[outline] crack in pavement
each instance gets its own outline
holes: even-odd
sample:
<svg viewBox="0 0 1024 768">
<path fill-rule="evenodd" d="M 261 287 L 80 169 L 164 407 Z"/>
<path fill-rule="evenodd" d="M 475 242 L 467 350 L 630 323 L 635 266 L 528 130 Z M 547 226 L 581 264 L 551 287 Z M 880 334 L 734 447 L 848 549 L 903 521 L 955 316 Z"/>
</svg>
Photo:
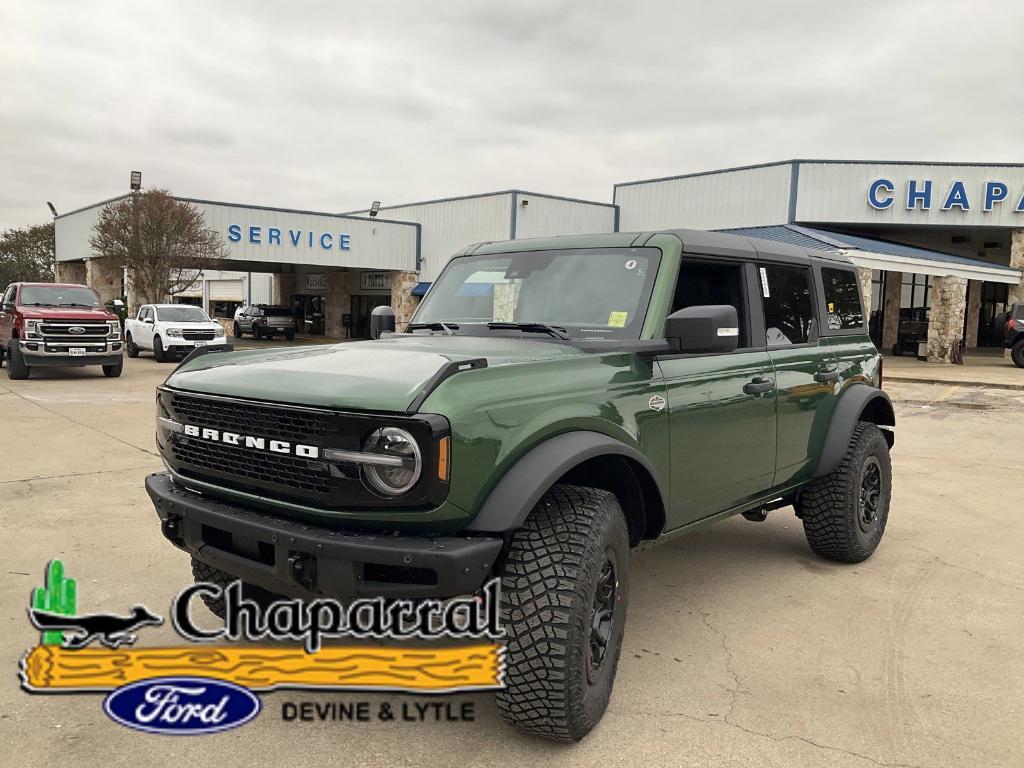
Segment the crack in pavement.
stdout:
<svg viewBox="0 0 1024 768">
<path fill-rule="evenodd" d="M 59 412 L 47 407 L 41 403 L 16 391 L 6 388 L 7 392 L 14 395 L 23 401 L 39 408 L 51 414 L 64 419 L 85 429 L 93 431 L 103 435 L 121 444 L 134 450 L 154 456 L 159 456 L 158 452 L 140 447 L 98 428 L 79 421 L 65 414 Z"/>
<path fill-rule="evenodd" d="M 48 480 L 58 479 L 83 477 L 106 474 L 110 473 L 132 471 L 140 469 L 160 468 L 163 464 L 159 464 L 146 465 L 76 473 L 70 473 L 58 475 L 42 476 L 18 479 L 0 480 L 0 485 L 6 485 L 20 483 L 29 483 Z"/>
<path fill-rule="evenodd" d="M 989 582 L 1008 588 L 1020 591 L 1024 591 L 1024 586 L 1002 581 L 1002 580 L 966 566 L 956 564 L 945 560 L 926 548 L 913 543 L 906 539 L 895 536 L 890 533 L 890 536 L 896 540 L 908 546 L 929 556 L 932 561 L 953 569 L 962 571 L 973 574 Z"/>
<path fill-rule="evenodd" d="M 926 768 L 921 765 L 898 762 L 887 762 L 876 759 L 868 755 L 844 748 L 821 743 L 807 737 L 796 734 L 778 735 L 749 728 L 727 720 L 699 716 L 684 712 L 673 712 L 661 713 L 641 711 L 629 712 L 608 710 L 608 714 L 615 716 L 632 717 L 649 717 L 654 719 L 675 718 L 684 718 L 698 723 L 730 727 L 751 735 L 768 739 L 775 742 L 795 740 L 821 750 L 840 753 L 862 760 L 883 768 Z"/>
</svg>

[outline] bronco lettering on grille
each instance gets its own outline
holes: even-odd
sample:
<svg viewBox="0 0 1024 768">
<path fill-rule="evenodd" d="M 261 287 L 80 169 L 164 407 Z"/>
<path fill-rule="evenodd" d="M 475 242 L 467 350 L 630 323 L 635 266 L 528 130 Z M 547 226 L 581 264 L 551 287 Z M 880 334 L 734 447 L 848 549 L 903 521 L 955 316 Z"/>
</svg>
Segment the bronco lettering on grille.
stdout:
<svg viewBox="0 0 1024 768">
<path fill-rule="evenodd" d="M 219 442 L 236 446 L 313 459 L 319 458 L 320 449 L 315 446 L 293 443 L 287 441 L 263 438 L 209 428 L 203 428 L 193 425 L 185 424 L 183 431 L 185 435 L 215 442 Z"/>
</svg>

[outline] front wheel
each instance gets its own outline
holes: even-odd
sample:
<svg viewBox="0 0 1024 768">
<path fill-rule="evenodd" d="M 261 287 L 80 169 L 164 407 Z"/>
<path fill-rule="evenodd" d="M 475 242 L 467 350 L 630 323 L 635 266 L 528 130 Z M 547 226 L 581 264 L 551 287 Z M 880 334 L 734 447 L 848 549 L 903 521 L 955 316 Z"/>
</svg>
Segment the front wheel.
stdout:
<svg viewBox="0 0 1024 768">
<path fill-rule="evenodd" d="M 131 333 L 127 333 L 125 341 L 127 357 L 133 358 L 137 358 L 139 354 L 139 347 L 134 342 Z"/>
<path fill-rule="evenodd" d="M 252 335 L 255 340 L 262 340 L 262 332 L 258 326 L 254 325 L 252 328 Z"/>
<path fill-rule="evenodd" d="M 233 327 L 233 334 L 234 338 L 241 338 L 243 334 L 238 322 L 234 322 Z"/>
<path fill-rule="evenodd" d="M 813 480 L 800 491 L 796 507 L 798 515 L 802 520 L 806 538 L 812 550 L 821 557 L 848 563 L 862 562 L 872 555 L 884 534 L 890 505 L 892 472 L 888 444 L 879 427 L 870 422 L 857 422 L 845 455 L 834 470 L 826 476 Z"/>
<path fill-rule="evenodd" d="M 287 332 L 285 335 L 286 340 L 289 341 L 293 341 L 295 338 L 295 333 L 293 332 Z"/>
<path fill-rule="evenodd" d="M 513 535 L 502 577 L 501 615 L 506 637 L 506 687 L 495 696 L 501 716 L 523 731 L 559 741 L 579 741 L 597 724 L 608 705 L 621 649 L 627 608 L 629 561 L 629 540 L 624 515 L 616 498 L 604 490 L 566 485 L 553 487 L 538 503 L 520 529 Z"/>
<path fill-rule="evenodd" d="M 904 348 L 902 342 L 896 342 L 892 348 L 892 355 L 897 357 L 902 356 L 904 352 Z"/>
<path fill-rule="evenodd" d="M 25 363 L 23 355 L 21 351 L 19 342 L 15 340 L 11 340 L 8 345 L 5 356 L 7 364 L 7 375 L 10 380 L 24 380 L 29 378 L 30 372 L 29 366 Z"/>
<path fill-rule="evenodd" d="M 1016 366 L 1020 368 L 1024 368 L 1024 337 L 1022 339 L 1016 342 L 1011 349 L 1011 359 Z"/>
<path fill-rule="evenodd" d="M 154 336 L 154 341 L 153 350 L 156 361 L 161 363 L 166 362 L 168 358 L 162 340 L 159 336 Z"/>
<path fill-rule="evenodd" d="M 116 378 L 121 376 L 123 369 L 123 358 L 115 364 L 109 365 L 103 365 L 102 368 L 104 376 L 110 378 Z"/>
</svg>

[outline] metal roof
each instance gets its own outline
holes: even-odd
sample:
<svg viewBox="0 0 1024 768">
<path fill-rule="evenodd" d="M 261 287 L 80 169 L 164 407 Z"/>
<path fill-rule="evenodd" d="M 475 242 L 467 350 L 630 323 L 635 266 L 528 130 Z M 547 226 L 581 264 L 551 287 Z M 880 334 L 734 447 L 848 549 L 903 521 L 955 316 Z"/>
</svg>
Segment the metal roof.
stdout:
<svg viewBox="0 0 1024 768">
<path fill-rule="evenodd" d="M 1020 272 L 1008 266 L 884 240 L 836 232 L 792 224 L 737 228 L 720 231 L 784 242 L 806 248 L 832 252 L 846 251 L 848 256 L 857 257 L 856 251 L 902 258 L 944 263 L 952 266 L 999 271 L 1019 276 Z"/>
</svg>

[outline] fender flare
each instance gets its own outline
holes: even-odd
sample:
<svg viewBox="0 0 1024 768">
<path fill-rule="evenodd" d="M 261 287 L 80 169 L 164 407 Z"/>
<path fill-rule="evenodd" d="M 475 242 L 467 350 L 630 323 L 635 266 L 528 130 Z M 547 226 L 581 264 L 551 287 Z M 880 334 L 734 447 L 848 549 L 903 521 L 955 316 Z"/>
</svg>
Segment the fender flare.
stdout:
<svg viewBox="0 0 1024 768">
<path fill-rule="evenodd" d="M 848 387 L 841 396 L 835 408 L 814 476 L 819 477 L 826 475 L 833 471 L 845 454 L 857 423 L 866 412 L 870 411 L 871 418 L 866 419 L 881 426 L 895 427 L 894 411 L 889 396 L 883 391 L 866 384 L 855 384 Z M 889 430 L 883 430 L 890 447 L 894 444 L 894 434 Z"/>
<path fill-rule="evenodd" d="M 608 435 L 591 431 L 575 431 L 557 435 L 546 440 L 531 449 L 508 470 L 495 486 L 466 530 L 481 532 L 508 532 L 518 529 L 546 491 L 570 470 L 590 459 L 606 455 L 624 456 L 642 465 L 657 485 L 655 472 L 649 461 L 640 451 Z M 659 486 L 657 492 L 664 502 L 664 495 Z"/>
</svg>

